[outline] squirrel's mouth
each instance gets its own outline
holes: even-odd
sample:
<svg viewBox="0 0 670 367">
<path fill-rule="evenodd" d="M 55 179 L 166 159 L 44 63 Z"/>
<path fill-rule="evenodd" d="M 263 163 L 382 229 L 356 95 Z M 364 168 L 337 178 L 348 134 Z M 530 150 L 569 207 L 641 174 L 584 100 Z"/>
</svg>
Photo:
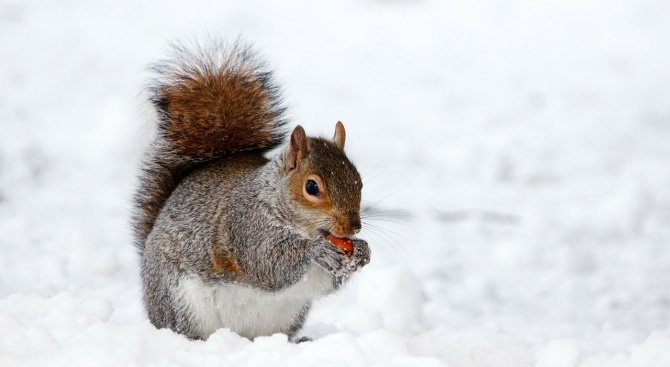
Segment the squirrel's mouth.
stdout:
<svg viewBox="0 0 670 367">
<path fill-rule="evenodd" d="M 320 229 L 319 231 L 321 235 L 324 239 L 328 240 L 329 235 L 330 236 L 338 238 L 350 239 L 352 237 L 349 235 L 343 235 L 341 236 L 333 233 L 329 231 L 324 229 Z"/>
<path fill-rule="evenodd" d="M 323 229 L 320 229 L 319 231 L 321 236 L 325 239 L 326 239 L 333 234 L 327 230 Z"/>
<path fill-rule="evenodd" d="M 351 238 L 343 237 L 338 237 L 334 235 L 327 231 L 322 231 L 326 241 L 330 243 L 337 248 L 344 254 L 348 257 L 351 257 L 354 253 L 355 246 Z"/>
</svg>

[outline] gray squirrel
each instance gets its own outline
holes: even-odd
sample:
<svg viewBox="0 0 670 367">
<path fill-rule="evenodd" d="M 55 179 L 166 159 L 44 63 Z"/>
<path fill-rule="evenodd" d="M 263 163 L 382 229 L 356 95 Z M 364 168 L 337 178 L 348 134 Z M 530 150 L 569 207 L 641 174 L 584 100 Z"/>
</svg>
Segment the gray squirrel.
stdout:
<svg viewBox="0 0 670 367">
<path fill-rule="evenodd" d="M 139 250 L 144 303 L 150 322 L 158 328 L 167 328 L 193 339 L 206 339 L 219 328 L 227 328 L 251 340 L 257 336 L 286 333 L 294 342 L 314 300 L 338 290 L 354 272 L 370 262 L 370 250 L 365 240 L 350 238 L 361 230 L 360 208 L 362 181 L 357 170 L 344 153 L 345 129 L 341 122 L 336 123 L 334 138 L 308 137 L 301 125 L 294 128 L 286 145 L 270 160 L 263 154 L 282 145 L 287 136 L 285 110 L 279 89 L 266 65 L 250 47 L 239 42 L 211 41 L 189 47 L 180 44 L 173 46 L 170 58 L 153 64 L 151 68 L 155 75 L 148 88 L 149 99 L 157 112 L 157 133 L 144 158 L 133 218 L 136 246 Z M 354 254 L 347 254 L 327 240 L 328 236 L 352 239 Z"/>
</svg>

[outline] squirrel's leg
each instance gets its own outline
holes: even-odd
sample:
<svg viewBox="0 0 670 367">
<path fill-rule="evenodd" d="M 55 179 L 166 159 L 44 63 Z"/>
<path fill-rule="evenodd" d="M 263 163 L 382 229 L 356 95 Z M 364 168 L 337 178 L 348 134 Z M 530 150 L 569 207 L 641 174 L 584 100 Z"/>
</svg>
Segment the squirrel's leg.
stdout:
<svg viewBox="0 0 670 367">
<path fill-rule="evenodd" d="M 156 251 L 156 247 L 149 244 L 145 249 L 141 261 L 141 268 L 143 284 L 144 302 L 150 322 L 157 328 L 168 328 L 191 339 L 202 339 L 203 335 L 198 330 L 192 320 L 192 316 L 180 293 L 180 283 L 184 275 L 179 269 L 177 264 L 164 257 L 162 251 Z"/>
<path fill-rule="evenodd" d="M 141 261 L 141 269 L 143 285 L 143 295 L 145 307 L 150 321 L 156 328 L 169 328 L 176 331 L 176 314 L 173 306 L 174 304 L 173 290 L 178 286 L 178 278 L 169 270 L 169 265 L 155 253 L 154 253 L 150 247 L 145 249 Z"/>
<path fill-rule="evenodd" d="M 304 324 L 307 315 L 311 307 L 311 302 L 306 303 L 298 315 L 294 320 L 287 333 L 289 340 L 294 343 L 301 343 L 306 341 L 310 341 L 312 339 L 304 336 L 300 337 L 297 337 L 297 332 L 301 329 Z"/>
</svg>

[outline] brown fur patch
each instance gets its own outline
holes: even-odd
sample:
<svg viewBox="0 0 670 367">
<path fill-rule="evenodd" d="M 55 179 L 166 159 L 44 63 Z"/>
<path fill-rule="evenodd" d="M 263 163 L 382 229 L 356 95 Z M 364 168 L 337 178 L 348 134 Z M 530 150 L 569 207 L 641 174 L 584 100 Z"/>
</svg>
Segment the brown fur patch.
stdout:
<svg viewBox="0 0 670 367">
<path fill-rule="evenodd" d="M 213 274 L 218 275 L 222 275 L 233 274 L 240 277 L 243 273 L 239 267 L 238 263 L 232 256 L 230 252 L 222 248 L 216 248 L 211 251 L 211 257 Z"/>
</svg>

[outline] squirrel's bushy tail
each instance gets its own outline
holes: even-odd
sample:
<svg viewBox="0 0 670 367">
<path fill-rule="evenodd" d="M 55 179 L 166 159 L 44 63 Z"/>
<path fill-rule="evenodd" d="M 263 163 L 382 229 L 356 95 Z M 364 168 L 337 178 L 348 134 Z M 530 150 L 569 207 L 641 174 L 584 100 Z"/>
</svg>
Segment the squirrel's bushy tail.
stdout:
<svg viewBox="0 0 670 367">
<path fill-rule="evenodd" d="M 197 44 L 190 48 L 180 44 L 172 46 L 172 57 L 151 65 L 155 77 L 148 87 L 149 97 L 158 114 L 157 136 L 148 151 L 143 164 L 139 188 L 135 196 L 135 210 L 133 219 L 136 246 L 141 252 L 160 210 L 171 193 L 186 174 L 196 166 L 234 152 L 247 151 L 263 152 L 280 145 L 286 134 L 283 127 L 286 123 L 284 116 L 285 110 L 277 84 L 273 80 L 272 74 L 251 48 L 238 42 L 230 44 L 218 41 L 210 41 L 205 45 Z"/>
</svg>

